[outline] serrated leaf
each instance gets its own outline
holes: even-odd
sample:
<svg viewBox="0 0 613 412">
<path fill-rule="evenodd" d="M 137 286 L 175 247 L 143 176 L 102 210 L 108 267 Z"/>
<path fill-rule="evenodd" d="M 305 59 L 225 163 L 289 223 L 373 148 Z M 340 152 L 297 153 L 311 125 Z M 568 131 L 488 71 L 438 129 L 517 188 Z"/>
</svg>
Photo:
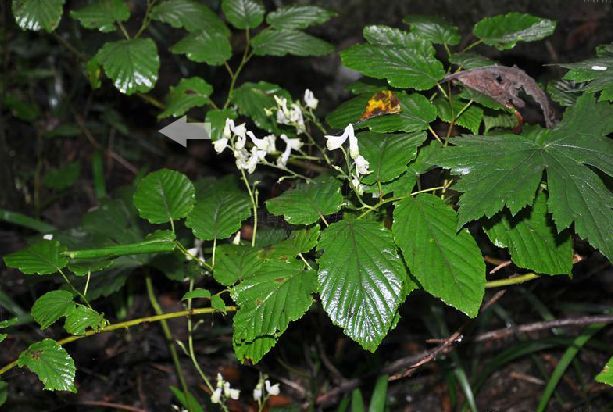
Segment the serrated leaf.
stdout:
<svg viewBox="0 0 613 412">
<path fill-rule="evenodd" d="M 609 359 L 609 360 L 603 369 L 595 378 L 596 381 L 602 383 L 612 386 L 613 386 L 613 357 Z"/>
<path fill-rule="evenodd" d="M 473 33 L 486 44 L 493 46 L 500 50 L 511 49 L 520 41 L 529 42 L 540 40 L 550 35 L 554 32 L 556 25 L 555 21 L 523 13 L 513 12 L 503 15 L 483 18 L 474 26 Z"/>
<path fill-rule="evenodd" d="M 256 0 L 222 0 L 221 7 L 228 21 L 235 27 L 239 29 L 256 28 L 262 23 L 265 11 L 264 7 Z"/>
<path fill-rule="evenodd" d="M 318 225 L 313 226 L 313 227 L 291 232 L 288 238 L 277 243 L 275 243 L 259 251 L 259 256 L 264 259 L 291 260 L 300 254 L 309 252 L 316 247 L 320 233 L 320 229 Z"/>
<path fill-rule="evenodd" d="M 492 60 L 488 58 L 475 53 L 466 52 L 464 53 L 451 53 L 449 57 L 449 62 L 458 66 L 462 69 L 467 69 L 465 70 L 487 66 L 495 65 L 496 63 Z"/>
<path fill-rule="evenodd" d="M 303 56 L 321 56 L 332 52 L 334 48 L 330 43 L 301 31 L 297 30 L 268 28 L 263 30 L 254 37 L 251 42 L 252 47 L 255 54 L 261 56 L 282 56 L 286 55 Z"/>
<path fill-rule="evenodd" d="M 586 90 L 593 92 L 601 92 L 600 101 L 608 101 L 613 102 L 613 47 L 610 43 L 609 45 L 602 45 L 597 50 L 597 57 L 574 63 L 562 63 L 557 65 L 570 69 L 565 75 L 563 79 L 580 82 L 588 82 L 584 86 Z"/>
<path fill-rule="evenodd" d="M 20 355 L 17 361 L 17 366 L 22 367 L 26 367 L 36 374 L 43 384 L 45 389 L 53 391 L 58 390 L 76 392 L 74 381 L 76 370 L 73 359 L 70 356 L 56 341 L 47 338 L 31 345 L 24 351 Z"/>
<path fill-rule="evenodd" d="M 547 212 L 546 195 L 540 192 L 532 208 L 524 210 L 514 217 L 505 212 L 485 226 L 486 233 L 495 246 L 508 248 L 513 262 L 517 266 L 535 271 L 542 274 L 570 274 L 573 264 L 573 253 L 572 244 L 568 230 L 559 235 L 555 232 L 555 227 Z"/>
<path fill-rule="evenodd" d="M 453 123 L 466 128 L 470 130 L 472 133 L 477 134 L 483 119 L 483 109 L 473 104 L 467 105 L 467 103 L 457 99 L 453 99 L 451 105 L 448 99 L 440 97 L 434 100 L 434 104 L 437 108 L 438 116 L 442 121 L 449 123 L 453 122 Z"/>
<path fill-rule="evenodd" d="M 246 82 L 239 87 L 235 89 L 232 100 L 236 105 L 240 114 L 250 118 L 255 122 L 258 127 L 273 133 L 277 133 L 278 131 L 274 116 L 267 116 L 266 109 L 276 109 L 276 103 L 274 99 L 274 95 L 291 100 L 291 96 L 288 91 L 277 85 L 267 82 L 261 81 L 257 83 Z"/>
<path fill-rule="evenodd" d="M 161 21 L 170 25 L 175 28 L 183 28 L 189 32 L 200 32 L 204 30 L 211 32 L 217 32 L 222 34 L 226 37 L 230 35 L 230 31 L 218 15 L 205 5 L 193 0 L 167 0 L 163 2 L 155 5 L 151 11 L 151 19 Z"/>
<path fill-rule="evenodd" d="M 432 56 L 425 56 L 410 49 L 394 46 L 377 46 L 369 44 L 359 44 L 341 52 L 341 58 L 344 65 L 367 76 L 380 79 L 387 79 L 390 86 L 400 88 L 413 88 L 419 90 L 428 90 L 444 77 L 445 73 L 442 63 Z"/>
<path fill-rule="evenodd" d="M 70 262 L 68 265 L 68 269 L 73 272 L 77 276 L 84 276 L 90 273 L 100 271 L 105 269 L 109 267 L 113 263 L 113 259 L 93 259 L 91 260 L 87 260 L 75 262 Z"/>
<path fill-rule="evenodd" d="M 68 258 L 62 254 L 67 249 L 56 240 L 41 240 L 21 250 L 5 256 L 4 259 L 6 266 L 18 269 L 25 274 L 37 274 L 41 275 L 52 274 L 57 272 L 66 266 Z"/>
<path fill-rule="evenodd" d="M 329 177 L 321 177 L 311 182 L 298 184 L 300 185 L 287 191 L 275 198 L 266 201 L 267 210 L 271 213 L 278 216 L 283 216 L 288 223 L 293 224 L 309 224 L 314 223 L 327 215 L 337 212 L 341 207 L 344 201 L 340 191 L 341 184 L 338 180 Z"/>
<path fill-rule="evenodd" d="M 190 214 L 188 215 L 185 223 L 188 228 L 190 228 L 196 237 L 203 240 L 224 239 L 234 235 L 241 226 L 243 221 L 251 216 L 251 205 L 248 197 L 245 193 L 230 191 L 217 191 L 212 193 L 204 199 L 198 200 Z"/>
<path fill-rule="evenodd" d="M 218 295 L 213 295 L 211 298 L 211 307 L 216 310 L 224 314 L 226 314 L 226 308 L 225 303 L 222 298 Z"/>
<path fill-rule="evenodd" d="M 53 31 L 58 25 L 62 16 L 65 0 L 12 0 L 12 9 L 15 20 L 19 27 L 24 30 L 29 30 L 38 31 L 42 29 L 49 32 Z"/>
<path fill-rule="evenodd" d="M 559 233 L 575 222 L 575 232 L 609 257 L 613 256 L 613 220 L 610 215 L 613 196 L 602 180 L 587 164 L 609 175 L 613 175 L 613 142 L 604 137 L 613 130 L 613 108 L 608 103 L 596 103 L 593 95 L 586 94 L 579 98 L 576 105 L 568 110 L 558 128 L 553 130 L 531 129 L 523 135 L 474 136 L 454 139 L 455 147 L 445 149 L 436 161 L 439 165 L 451 169 L 453 174 L 462 176 L 455 188 L 464 193 L 460 198 L 459 225 L 484 216 L 491 217 L 505 206 L 514 214 L 533 202 L 537 187 L 545 169 L 548 183 L 549 195 L 548 206 Z"/>
<path fill-rule="evenodd" d="M 198 77 L 182 78 L 177 85 L 171 88 L 166 103 L 166 109 L 157 117 L 161 118 L 172 117 L 179 117 L 183 115 L 189 110 L 194 107 L 204 106 L 210 102 L 209 97 L 213 91 L 213 87 L 203 79 Z"/>
<path fill-rule="evenodd" d="M 433 56 L 435 52 L 434 48 L 431 43 L 419 35 L 388 26 L 380 25 L 370 25 L 363 28 L 363 38 L 369 43 L 374 46 L 395 46 L 403 48 L 407 48 L 419 54 L 426 56 Z"/>
<path fill-rule="evenodd" d="M 186 292 L 181 299 L 182 301 L 190 299 L 201 298 L 206 299 L 210 299 L 212 295 L 210 291 L 200 288 L 198 288 L 191 291 Z"/>
<path fill-rule="evenodd" d="M 238 281 L 252 275 L 260 266 L 262 261 L 258 259 L 258 249 L 248 246 L 243 246 L 223 244 L 217 247 L 216 252 L 216 259 L 213 274 L 214 279 L 223 285 L 230 286 L 234 284 Z"/>
<path fill-rule="evenodd" d="M 428 129 L 429 123 L 436 119 L 436 108 L 426 97 L 421 94 L 415 93 L 408 95 L 400 92 L 397 96 L 400 103 L 400 113 L 394 114 L 389 114 L 373 117 L 361 123 L 358 127 L 367 127 L 374 131 L 385 133 L 395 131 L 414 132 Z"/>
<path fill-rule="evenodd" d="M 392 229 L 396 243 L 400 248 L 411 272 L 426 291 L 471 317 L 475 317 L 478 313 L 485 291 L 485 265 L 480 251 L 475 240 L 466 229 L 456 232 L 457 214 L 438 197 L 430 194 L 421 194 L 413 198 L 407 198 L 396 204 Z"/>
<path fill-rule="evenodd" d="M 174 220 L 180 219 L 188 215 L 195 203 L 195 188 L 189 179 L 184 175 L 178 172 L 167 169 L 161 169 L 146 176 L 137 183 L 136 191 L 133 198 L 134 204 L 138 211 L 140 216 L 152 223 L 157 224 L 164 223 Z"/>
<path fill-rule="evenodd" d="M 269 13 L 266 17 L 266 22 L 271 26 L 277 29 L 288 29 L 292 30 L 297 29 L 304 29 L 310 26 L 322 24 L 338 14 L 334 12 L 315 6 L 305 6 L 293 5 L 278 8 L 276 11 Z"/>
<path fill-rule="evenodd" d="M 388 135 L 370 132 L 371 133 L 359 133 L 358 140 L 361 154 L 369 161 L 371 173 L 363 177 L 362 181 L 366 184 L 373 184 L 377 182 L 386 182 L 396 178 L 407 170 L 407 163 L 415 158 L 417 154 L 417 148 L 425 141 L 427 137 L 426 133 L 421 132 L 410 134 L 394 134 Z"/>
<path fill-rule="evenodd" d="M 401 299 L 402 289 L 407 274 L 393 242 L 391 233 L 377 222 L 345 219 L 331 225 L 322 232 L 318 248 L 324 251 L 319 261 L 318 286 L 322 304 L 333 323 L 343 328 L 345 333 L 367 350 L 374 351 L 387 333 L 391 326 Z"/>
<path fill-rule="evenodd" d="M 130 10 L 123 0 L 97 0 L 93 3 L 89 4 L 78 10 L 73 10 L 69 13 L 71 17 L 78 20 L 84 28 L 91 29 L 97 29 L 103 32 L 110 32 L 116 30 L 115 23 L 128 20 L 130 16 Z"/>
<path fill-rule="evenodd" d="M 48 170 L 43 179 L 43 184 L 48 188 L 58 190 L 66 189 L 72 186 L 78 179 L 81 173 L 81 166 L 80 161 L 73 161 L 75 162 L 70 162 L 60 168 Z"/>
<path fill-rule="evenodd" d="M 308 310 L 313 300 L 312 295 L 315 291 L 315 283 L 316 275 L 315 271 L 303 269 L 303 263 L 296 261 L 283 262 L 271 260 L 262 264 L 254 274 L 246 278 L 232 289 L 232 297 L 240 308 L 234 317 L 234 328 L 233 341 L 238 345 L 251 342 L 261 337 L 273 337 L 278 338 L 287 328 L 290 322 L 299 319 Z M 255 357 L 245 356 L 241 361 L 247 358 L 254 362 L 258 362 L 262 357 Z"/>
<path fill-rule="evenodd" d="M 439 18 L 413 15 L 404 18 L 403 22 L 410 25 L 411 31 L 417 34 L 422 38 L 436 44 L 458 45 L 461 39 L 459 30 L 457 27 Z"/>
<path fill-rule="evenodd" d="M 231 45 L 227 36 L 221 32 L 215 31 L 204 31 L 190 33 L 170 48 L 170 52 L 178 54 L 185 54 L 188 59 L 198 63 L 206 63 L 213 66 L 221 65 L 231 57 L 232 53 Z"/>
<path fill-rule="evenodd" d="M 134 93 L 139 93 L 146 92 L 153 88 L 158 79 L 159 61 L 156 44 L 150 38 L 134 38 L 136 39 L 123 40 L 105 43 L 97 53 L 94 58 L 101 64 L 107 76 L 113 80 L 113 84 L 120 92 L 130 95 Z"/>
<path fill-rule="evenodd" d="M 57 290 L 46 293 L 37 299 L 32 307 L 31 312 L 33 319 L 40 325 L 41 329 L 45 329 L 54 323 L 59 319 L 65 316 L 69 309 L 74 306 L 73 297 L 74 299 L 73 293 L 63 290 Z"/>
<path fill-rule="evenodd" d="M 350 123 L 356 122 L 360 118 L 364 111 L 367 104 L 373 93 L 368 92 L 368 94 L 362 94 L 347 101 L 338 106 L 338 107 L 327 115 L 326 120 L 329 125 L 333 128 L 339 129 L 343 129 Z"/>
<path fill-rule="evenodd" d="M 97 330 L 103 327 L 106 322 L 102 314 L 99 313 L 92 309 L 80 304 L 76 304 L 71 306 L 66 313 L 66 318 L 64 326 L 65 330 L 70 334 L 75 335 L 83 335 L 87 329 Z"/>
<path fill-rule="evenodd" d="M 578 97 L 588 89 L 588 83 L 562 79 L 551 82 L 547 85 L 547 92 L 551 99 L 560 105 L 565 107 L 569 107 L 575 105 Z"/>
</svg>

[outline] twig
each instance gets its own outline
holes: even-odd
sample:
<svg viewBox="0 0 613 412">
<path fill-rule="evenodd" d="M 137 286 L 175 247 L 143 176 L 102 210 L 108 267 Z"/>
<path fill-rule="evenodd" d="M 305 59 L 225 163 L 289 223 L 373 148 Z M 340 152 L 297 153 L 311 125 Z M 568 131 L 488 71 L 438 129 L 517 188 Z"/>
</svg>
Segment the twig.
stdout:
<svg viewBox="0 0 613 412">
<path fill-rule="evenodd" d="M 78 403 L 79 405 L 90 406 L 98 407 L 111 408 L 118 410 L 134 412 L 145 412 L 147 410 L 127 405 L 109 402 L 99 401 L 79 401 Z"/>
</svg>

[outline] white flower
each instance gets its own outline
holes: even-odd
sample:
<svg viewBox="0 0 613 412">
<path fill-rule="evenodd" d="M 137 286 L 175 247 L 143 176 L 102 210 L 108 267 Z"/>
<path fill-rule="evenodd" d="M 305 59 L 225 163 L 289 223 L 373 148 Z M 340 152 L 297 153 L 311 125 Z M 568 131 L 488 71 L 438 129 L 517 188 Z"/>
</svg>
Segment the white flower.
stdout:
<svg viewBox="0 0 613 412">
<path fill-rule="evenodd" d="M 44 236 L 43 234 L 43 239 L 48 240 L 52 240 L 53 238 L 53 234 L 45 234 Z"/>
<path fill-rule="evenodd" d="M 362 195 L 364 191 L 364 185 L 361 184 L 358 177 L 353 177 L 351 181 L 351 184 L 355 189 L 358 195 Z"/>
<path fill-rule="evenodd" d="M 211 396 L 211 403 L 216 404 L 216 403 L 220 403 L 221 400 L 222 388 L 218 387 L 219 388 L 216 388 Z"/>
<path fill-rule="evenodd" d="M 353 125 L 349 124 L 345 129 L 343 133 L 339 136 L 325 135 L 326 140 L 327 138 L 327 143 L 326 143 L 328 150 L 335 150 L 341 147 L 349 137 L 351 140 L 355 139 L 355 135 Z M 357 143 L 357 138 L 356 141 Z"/>
<path fill-rule="evenodd" d="M 288 144 L 282 154 L 277 159 L 277 165 L 280 167 L 286 167 L 287 164 L 289 160 L 289 157 L 291 153 L 291 146 Z"/>
<path fill-rule="evenodd" d="M 266 117 L 271 117 L 273 114 L 274 113 L 274 109 L 270 108 L 266 108 L 264 109 Z"/>
<path fill-rule="evenodd" d="M 369 174 L 373 171 L 368 170 L 369 166 L 369 162 L 363 157 L 364 156 L 358 155 L 355 160 L 356 172 L 358 176 L 361 175 Z"/>
<path fill-rule="evenodd" d="M 231 388 L 230 391 L 229 397 L 234 400 L 240 399 L 239 398 L 240 394 L 240 390 L 239 389 Z"/>
<path fill-rule="evenodd" d="M 234 122 L 233 120 L 228 118 L 226 121 L 223 131 L 223 137 L 227 139 L 230 139 L 232 136 L 232 130 L 234 127 Z"/>
<path fill-rule="evenodd" d="M 267 153 L 272 153 L 276 151 L 275 142 L 276 137 L 273 135 L 269 135 L 262 138 L 258 138 L 250 131 L 248 131 L 247 134 L 250 138 L 252 142 L 257 148 L 257 149 L 265 151 Z"/>
<path fill-rule="evenodd" d="M 275 100 L 277 105 L 277 124 L 290 124 L 290 112 L 287 106 L 287 99 L 274 95 Z"/>
<path fill-rule="evenodd" d="M 292 103 L 292 108 L 289 114 L 289 119 L 291 124 L 295 126 L 298 131 L 302 131 L 306 130 L 306 128 L 303 117 L 302 112 L 300 105 L 296 103 Z"/>
<path fill-rule="evenodd" d="M 234 237 L 232 241 L 233 245 L 240 245 L 241 235 L 241 231 L 239 230 Z"/>
<path fill-rule="evenodd" d="M 235 149 L 241 150 L 242 149 L 245 147 L 246 139 L 244 136 L 237 136 L 237 138 L 234 144 Z"/>
<path fill-rule="evenodd" d="M 187 255 L 186 258 L 187 260 L 191 260 L 195 258 L 196 257 L 198 253 L 198 249 L 196 248 L 191 248 L 187 250 L 188 257 Z"/>
<path fill-rule="evenodd" d="M 304 96 L 304 101 L 307 107 L 311 108 L 311 109 L 315 110 L 318 104 L 319 100 L 315 98 L 313 92 L 306 88 Z"/>
<path fill-rule="evenodd" d="M 239 170 L 246 170 L 248 167 L 247 163 L 249 159 L 249 153 L 246 149 L 242 148 L 239 150 L 234 150 L 235 161 L 236 165 Z"/>
<path fill-rule="evenodd" d="M 221 153 L 224 151 L 228 144 L 228 138 L 224 137 L 216 140 L 213 144 L 214 144 L 214 148 L 217 153 Z"/>
<path fill-rule="evenodd" d="M 217 373 L 216 380 L 216 387 L 218 388 L 222 388 L 224 385 L 224 381 L 223 376 L 219 373 Z"/>
<path fill-rule="evenodd" d="M 240 137 L 244 139 L 246 136 L 246 131 L 247 133 L 246 127 L 244 123 L 241 124 L 233 127 L 232 130 L 232 131 L 235 135 Z"/>
<path fill-rule="evenodd" d="M 251 174 L 255 171 L 255 170 L 258 163 L 265 158 L 266 154 L 266 152 L 262 150 L 260 150 L 255 146 L 253 146 L 251 152 L 250 156 L 247 161 L 245 170 L 246 169 L 250 175 Z"/>
<path fill-rule="evenodd" d="M 279 395 L 280 393 L 280 388 L 278 383 L 274 385 L 271 385 L 269 380 L 266 380 L 265 382 L 265 386 L 266 392 L 270 395 Z"/>
<path fill-rule="evenodd" d="M 300 150 L 303 144 L 302 141 L 298 138 L 289 138 L 285 135 L 283 133 L 280 137 L 292 150 L 296 150 L 296 151 Z"/>
<path fill-rule="evenodd" d="M 257 384 L 253 391 L 253 398 L 256 402 L 257 401 L 261 399 L 263 394 L 261 381 L 260 383 Z"/>
<path fill-rule="evenodd" d="M 267 143 L 266 144 L 266 149 L 263 149 L 268 153 L 273 153 L 277 151 L 276 146 L 276 136 L 271 134 L 272 135 L 268 135 L 263 138 Z"/>
<path fill-rule="evenodd" d="M 353 126 L 351 129 L 351 133 L 349 133 L 349 153 L 352 159 L 356 160 L 359 156 L 359 148 L 357 139 L 354 133 L 353 132 Z"/>
<path fill-rule="evenodd" d="M 224 395 L 225 397 L 229 397 L 232 389 L 229 382 L 224 382 L 223 387 Z"/>
</svg>

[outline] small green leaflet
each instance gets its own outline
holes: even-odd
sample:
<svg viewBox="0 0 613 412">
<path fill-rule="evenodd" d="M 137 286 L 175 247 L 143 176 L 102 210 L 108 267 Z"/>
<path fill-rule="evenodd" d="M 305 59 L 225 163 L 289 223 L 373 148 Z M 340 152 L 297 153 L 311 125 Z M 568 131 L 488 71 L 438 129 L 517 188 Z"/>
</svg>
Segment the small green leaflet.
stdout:
<svg viewBox="0 0 613 412">
<path fill-rule="evenodd" d="M 587 82 L 586 84 L 582 84 L 582 88 L 592 92 L 600 92 L 600 101 L 605 101 L 613 102 L 613 42 L 612 44 L 600 46 L 597 50 L 597 57 L 576 63 L 563 63 L 557 65 L 570 69 L 563 78 L 565 79 L 580 82 Z"/>
<path fill-rule="evenodd" d="M 421 194 L 413 198 L 409 197 L 397 203 L 394 212 L 393 232 L 396 243 L 400 248 L 411 272 L 417 279 L 425 290 L 450 305 L 473 317 L 477 315 L 484 295 L 485 287 L 485 265 L 479 248 L 475 240 L 465 228 L 456 233 L 457 217 L 455 211 L 448 206 L 439 197 L 429 194 Z"/>
<path fill-rule="evenodd" d="M 222 0 L 221 7 L 227 19 L 232 25 L 238 29 L 256 28 L 262 23 L 265 11 L 264 8 L 258 0 Z"/>
<path fill-rule="evenodd" d="M 613 107 L 607 103 L 596 103 L 593 95 L 585 94 L 577 100 L 577 104 L 566 111 L 564 118 L 557 129 L 549 130 L 535 128 L 529 129 L 522 135 L 471 136 L 453 139 L 455 146 L 442 151 L 436 159 L 436 163 L 451 170 L 453 174 L 461 177 L 455 188 L 463 193 L 459 202 L 459 226 L 483 216 L 491 217 L 506 206 L 514 215 L 526 206 L 532 204 L 544 170 L 546 170 L 549 193 L 548 208 L 559 232 L 567 228 L 574 222 L 575 232 L 607 256 L 613 256 L 613 222 L 611 211 L 613 196 L 600 177 L 588 165 L 600 170 L 608 175 L 613 175 L 613 142 L 605 136 L 613 130 Z"/>
<path fill-rule="evenodd" d="M 603 369 L 595 378 L 596 381 L 612 386 L 613 386 L 613 357 L 609 359 L 609 360 Z"/>
<path fill-rule="evenodd" d="M 555 21 L 523 13 L 513 12 L 507 14 L 484 18 L 474 26 L 473 33 L 486 44 L 493 46 L 500 50 L 511 49 L 520 41 L 529 42 L 540 40 L 550 35 L 554 32 L 556 25 Z"/>
<path fill-rule="evenodd" d="M 513 262 L 517 266 L 535 271 L 542 274 L 570 274 L 573 264 L 573 252 L 571 239 L 568 230 L 558 235 L 546 208 L 547 196 L 540 192 L 532 208 L 526 208 L 513 217 L 507 212 L 502 212 L 484 226 L 486 233 L 495 246 L 508 248 Z"/>
<path fill-rule="evenodd" d="M 293 231 L 288 238 L 279 242 L 266 247 L 259 252 L 259 257 L 263 259 L 268 259 L 291 260 L 302 253 L 306 253 L 316 247 L 320 233 L 319 225 L 314 225 L 313 227 L 300 230 Z"/>
<path fill-rule="evenodd" d="M 20 355 L 17 361 L 17 366 L 22 367 L 26 367 L 36 374 L 43 384 L 45 389 L 53 391 L 58 390 L 65 391 L 76 392 L 74 381 L 76 370 L 73 359 L 70 356 L 56 341 L 47 338 L 31 345 L 24 351 Z"/>
<path fill-rule="evenodd" d="M 45 329 L 59 319 L 65 316 L 67 312 L 74 304 L 72 293 L 64 290 L 49 291 L 37 299 L 32 307 L 31 312 L 33 318 L 41 327 L 41 329 Z"/>
<path fill-rule="evenodd" d="M 456 45 L 460 43 L 461 38 L 459 30 L 456 26 L 452 25 L 441 19 L 434 17 L 429 17 L 413 15 L 404 18 L 403 22 L 410 25 L 411 32 L 415 33 L 426 40 L 436 44 Z"/>
<path fill-rule="evenodd" d="M 130 10 L 123 0 L 96 0 L 96 1 L 78 10 L 73 10 L 69 13 L 71 17 L 78 20 L 84 28 L 93 29 L 97 29 L 103 32 L 110 32 L 116 30 L 115 23 L 126 21 L 130 16 Z"/>
<path fill-rule="evenodd" d="M 473 133 L 478 133 L 483 117 L 483 109 L 471 103 L 455 99 L 451 103 L 447 99 L 439 97 L 434 100 L 434 105 L 436 106 L 438 113 L 438 117 L 443 121 L 449 123 L 453 123 L 466 128 Z"/>
<path fill-rule="evenodd" d="M 419 54 L 425 56 L 434 56 L 435 50 L 430 41 L 425 40 L 422 36 L 402 30 L 382 25 L 370 25 L 363 28 L 363 38 L 370 44 L 376 46 L 393 46 L 410 49 Z"/>
<path fill-rule="evenodd" d="M 343 328 L 345 334 L 369 351 L 374 351 L 388 332 L 393 322 L 402 297 L 403 285 L 407 276 L 404 266 L 395 246 L 390 232 L 375 221 L 352 220 L 344 219 L 327 227 L 322 233 L 318 248 L 324 251 L 319 261 L 318 287 L 323 307 L 333 323 Z"/>
<path fill-rule="evenodd" d="M 203 240 L 224 239 L 234 235 L 240 228 L 243 220 L 251 216 L 251 206 L 248 196 L 244 193 L 232 191 L 223 191 L 219 190 L 212 193 L 203 200 L 198 200 L 185 222 L 186 226 L 191 229 L 196 237 Z"/>
<path fill-rule="evenodd" d="M 220 17 L 208 7 L 200 2 L 195 0 L 167 0 L 155 5 L 151 11 L 151 18 L 168 24 L 175 28 L 183 28 L 189 32 L 200 32 L 205 30 L 209 32 L 218 32 L 229 38 L 230 31 Z"/>
<path fill-rule="evenodd" d="M 274 215 L 283 216 L 288 223 L 293 224 L 309 224 L 314 223 L 328 215 L 339 211 L 344 201 L 343 197 L 340 193 L 341 182 L 331 177 L 320 177 L 311 182 L 301 183 L 296 187 L 289 190 L 277 197 L 269 200 L 266 203 L 267 210 Z"/>
<path fill-rule="evenodd" d="M 214 66 L 221 65 L 230 58 L 232 54 L 232 50 L 230 42 L 227 36 L 220 32 L 216 31 L 210 32 L 208 31 L 192 32 L 186 36 L 170 48 L 171 52 L 179 54 L 185 54 L 188 59 L 198 63 L 205 63 Z"/>
<path fill-rule="evenodd" d="M 211 299 L 211 292 L 205 289 L 199 288 L 198 288 L 191 291 L 186 292 L 181 299 L 182 301 L 190 299 L 199 298 L 207 299 Z"/>
<path fill-rule="evenodd" d="M 213 273 L 214 279 L 225 286 L 230 286 L 240 280 L 252 275 L 260 266 L 262 261 L 257 258 L 259 250 L 250 246 L 240 245 L 223 244 L 217 247 L 215 265 Z"/>
<path fill-rule="evenodd" d="M 66 266 L 68 258 L 62 254 L 67 249 L 56 240 L 41 240 L 21 250 L 5 256 L 4 260 L 7 267 L 17 268 L 25 274 L 34 274 L 43 275 L 52 274 L 57 272 Z"/>
<path fill-rule="evenodd" d="M 24 30 L 29 30 L 38 31 L 42 29 L 48 32 L 52 32 L 59 24 L 63 11 L 65 0 L 12 0 L 12 9 L 15 20 L 20 28 Z"/>
<path fill-rule="evenodd" d="M 177 85 L 171 88 L 166 103 L 166 107 L 163 112 L 157 118 L 175 117 L 179 117 L 183 115 L 189 110 L 194 107 L 198 107 L 203 106 L 210 102 L 209 97 L 213 91 L 213 87 L 203 79 L 198 77 L 182 78 Z"/>
<path fill-rule="evenodd" d="M 337 15 L 336 13 L 316 6 L 301 6 L 293 5 L 281 7 L 275 11 L 270 13 L 266 17 L 266 22 L 271 26 L 277 29 L 288 29 L 292 30 L 297 29 L 304 29 L 310 26 L 315 25 L 323 24 L 331 18 Z"/>
<path fill-rule="evenodd" d="M 255 54 L 261 56 L 282 56 L 286 55 L 303 56 L 320 56 L 328 54 L 332 52 L 334 48 L 331 44 L 323 40 L 298 30 L 280 29 L 268 28 L 263 30 L 253 38 L 251 43 Z"/>
<path fill-rule="evenodd" d="M 146 176 L 137 183 L 136 191 L 133 198 L 134 204 L 142 218 L 147 219 L 149 222 L 159 224 L 183 218 L 192 210 L 195 202 L 195 188 L 189 179 L 184 175 L 178 172 L 167 169 L 161 169 Z"/>
<path fill-rule="evenodd" d="M 313 300 L 312 295 L 315 291 L 316 272 L 311 270 L 304 270 L 302 261 L 279 261 L 271 260 L 262 264 L 254 274 L 246 278 L 232 289 L 232 296 L 240 308 L 234 317 L 234 334 L 233 338 L 235 347 L 245 343 L 250 343 L 260 338 L 278 338 L 287 328 L 290 322 L 299 319 L 308 309 L 311 305 Z M 249 359 L 254 362 L 258 362 L 264 354 L 259 352 L 254 354 L 246 353 L 239 360 Z"/>
<path fill-rule="evenodd" d="M 146 92 L 153 88 L 158 79 L 159 61 L 156 44 L 152 39 L 146 38 L 136 38 L 132 39 L 105 43 L 95 56 L 94 59 L 102 65 L 107 76 L 113 80 L 113 84 L 120 92 L 130 95 L 136 93 Z"/>
</svg>

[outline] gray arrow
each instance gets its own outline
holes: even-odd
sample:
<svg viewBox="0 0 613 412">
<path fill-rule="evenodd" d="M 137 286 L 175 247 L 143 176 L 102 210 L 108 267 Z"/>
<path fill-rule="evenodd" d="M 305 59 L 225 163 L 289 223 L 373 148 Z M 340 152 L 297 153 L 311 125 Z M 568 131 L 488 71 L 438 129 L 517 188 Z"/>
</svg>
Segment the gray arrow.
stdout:
<svg viewBox="0 0 613 412">
<path fill-rule="evenodd" d="M 210 139 L 210 123 L 188 123 L 186 115 L 169 124 L 158 131 L 175 142 L 187 148 L 187 140 L 201 140 Z"/>
</svg>

